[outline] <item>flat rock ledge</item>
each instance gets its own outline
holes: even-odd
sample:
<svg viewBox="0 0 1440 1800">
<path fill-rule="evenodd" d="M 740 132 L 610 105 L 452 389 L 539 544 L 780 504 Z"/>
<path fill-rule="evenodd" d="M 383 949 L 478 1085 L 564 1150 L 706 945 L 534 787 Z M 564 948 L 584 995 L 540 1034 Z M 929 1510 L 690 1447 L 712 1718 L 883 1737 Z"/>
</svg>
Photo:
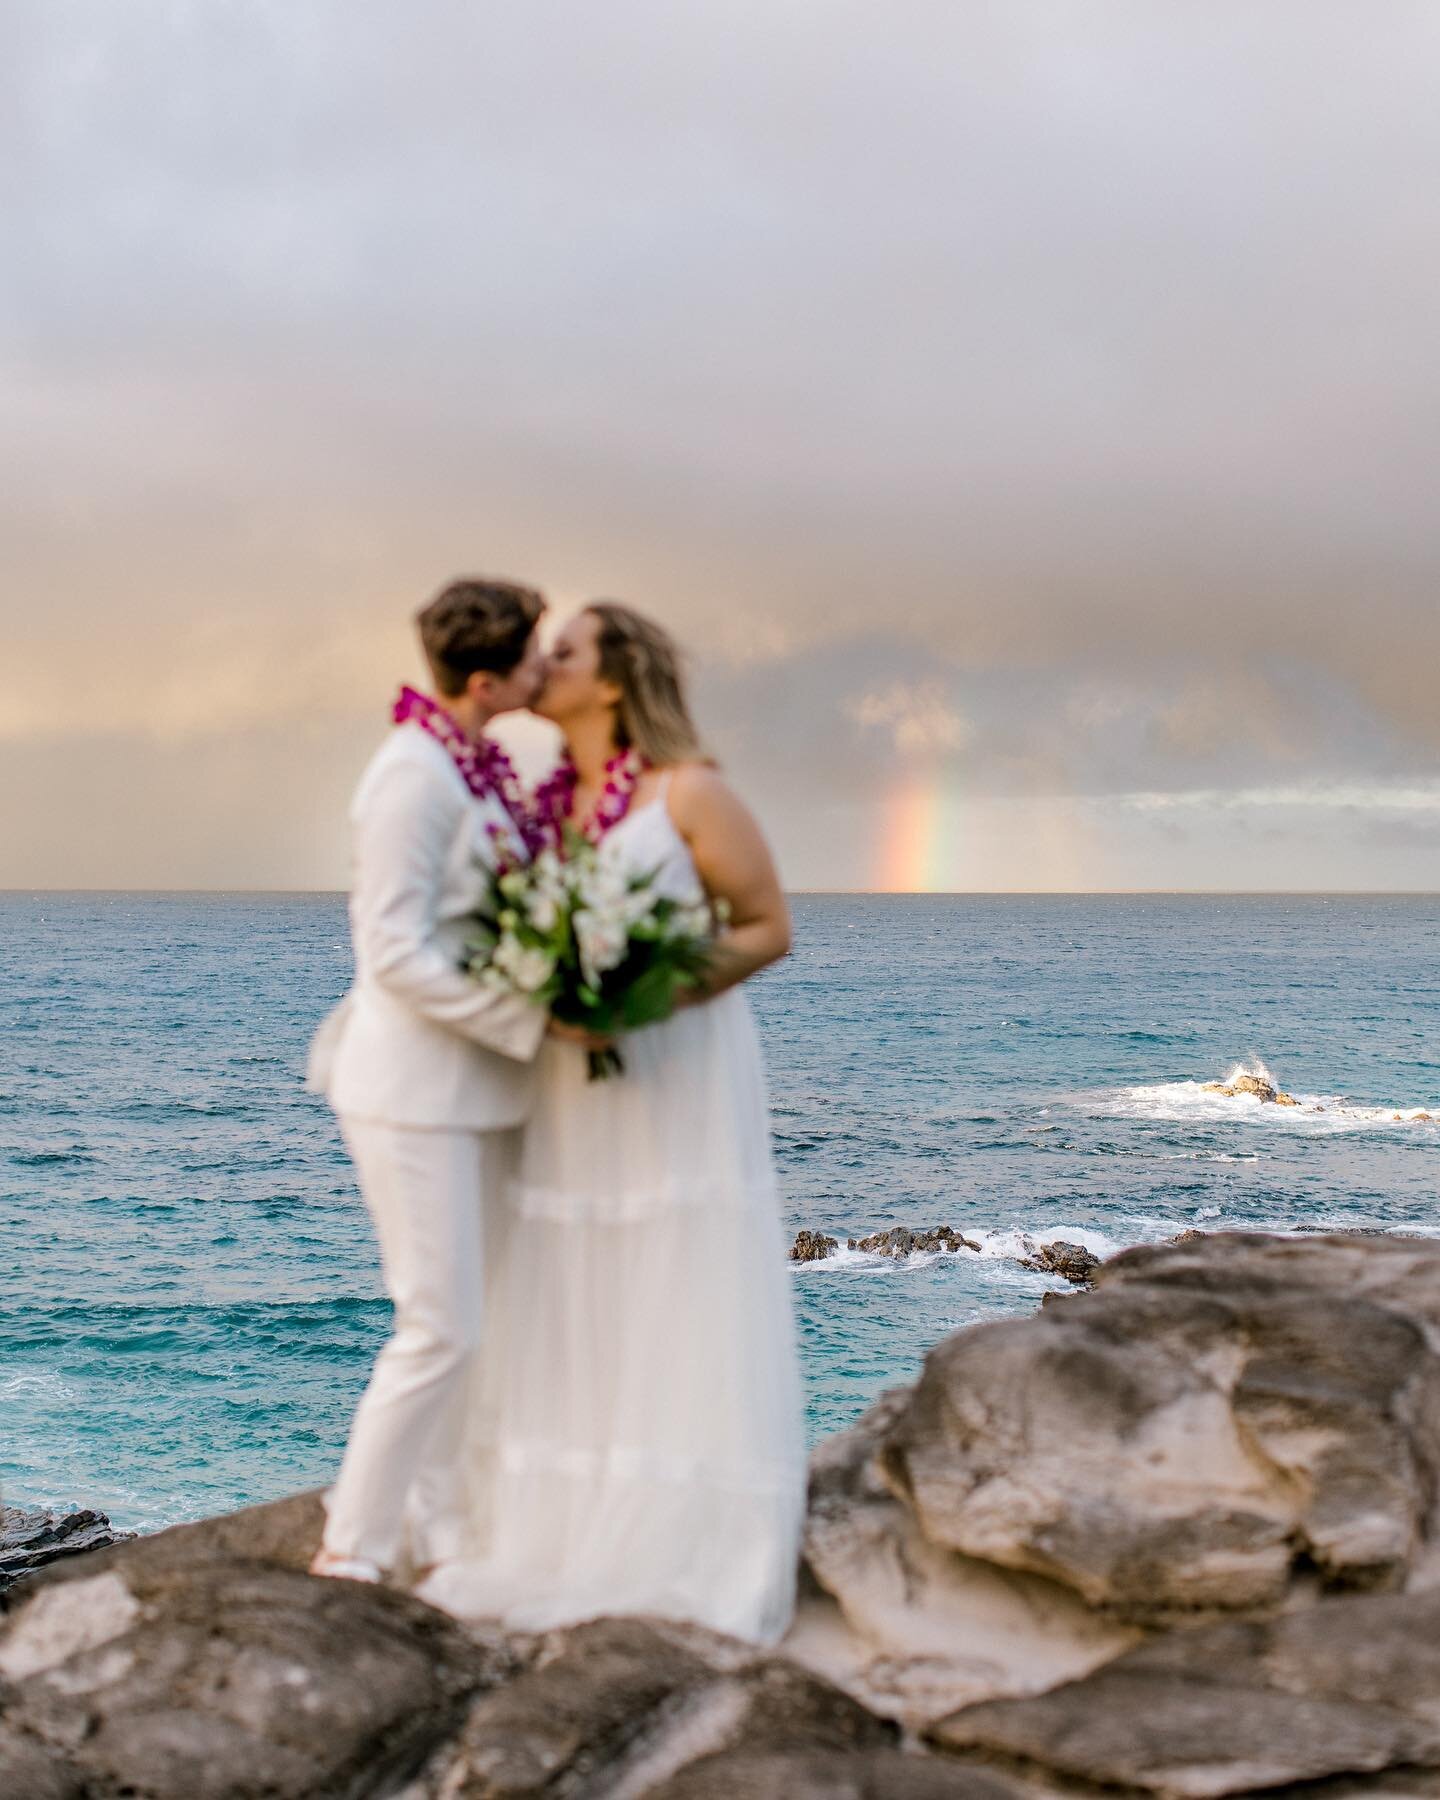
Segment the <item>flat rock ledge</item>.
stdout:
<svg viewBox="0 0 1440 1800">
<path fill-rule="evenodd" d="M 89 1510 L 77 1510 L 62 1514 L 53 1511 L 0 1505 L 0 1595 L 22 1578 L 57 1561 L 121 1541 L 130 1534 L 116 1533 L 105 1514 Z"/>
<path fill-rule="evenodd" d="M 301 1796 L 450 1800 L 534 1796 L 587 1800 L 1026 1800 L 1077 1794 L 1196 1800 L 1246 1793 L 1323 1800 L 1359 1795 L 1440 1796 L 1440 1244 L 1399 1238 L 1217 1236 L 1124 1252 L 1095 1271 L 1095 1285 L 1033 1315 L 976 1325 L 937 1344 L 914 1386 L 895 1390 L 814 1453 L 798 1620 L 785 1643 L 770 1651 L 662 1620 L 606 1619 L 533 1637 L 462 1626 L 403 1593 L 305 1575 L 322 1516 L 310 1495 L 56 1560 L 11 1588 L 0 1624 L 0 1800 L 297 1800 Z"/>
</svg>

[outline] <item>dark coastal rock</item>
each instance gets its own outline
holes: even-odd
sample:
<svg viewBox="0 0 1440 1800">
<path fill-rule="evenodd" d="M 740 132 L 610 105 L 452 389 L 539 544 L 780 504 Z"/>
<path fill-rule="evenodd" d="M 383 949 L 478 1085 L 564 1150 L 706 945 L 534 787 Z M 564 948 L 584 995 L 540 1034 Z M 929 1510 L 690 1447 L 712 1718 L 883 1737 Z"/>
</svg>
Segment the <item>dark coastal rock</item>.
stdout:
<svg viewBox="0 0 1440 1800">
<path fill-rule="evenodd" d="M 900 1262 L 915 1254 L 953 1254 L 965 1250 L 980 1254 L 982 1245 L 944 1224 L 924 1231 L 897 1226 L 846 1241 L 849 1250 L 884 1256 Z M 1081 1245 L 1058 1240 L 1048 1244 L 1037 1244 L 1027 1237 L 1022 1239 L 1022 1252 L 1016 1259 L 1022 1267 L 1058 1275 L 1076 1285 L 1088 1285 L 1100 1260 Z M 788 1255 L 791 1262 L 804 1263 L 823 1260 L 839 1249 L 837 1238 L 805 1228 L 798 1233 Z"/>
<path fill-rule="evenodd" d="M 848 1239 L 848 1248 L 900 1259 L 915 1253 L 953 1253 L 963 1249 L 978 1252 L 981 1246 L 947 1226 L 939 1226 L 928 1231 L 915 1231 L 902 1227 L 894 1227 L 857 1239 Z"/>
<path fill-rule="evenodd" d="M 1153 1627 L 1190 1614 L 1273 1608 L 1306 1583 L 1328 1589 L 1398 1587 L 1434 1538 L 1432 1473 L 1440 1464 L 1440 1361 L 1433 1346 L 1440 1309 L 1440 1245 L 1401 1241 L 1316 1239 L 1305 1243 L 1248 1235 L 1216 1235 L 1200 1243 L 1132 1249 L 1102 1266 L 1094 1292 L 1028 1319 L 978 1325 L 932 1350 L 911 1402 L 887 1434 L 882 1464 L 929 1541 L 1000 1566 L 1047 1576 L 1118 1617 Z"/>
<path fill-rule="evenodd" d="M 515 1660 L 500 1660 L 445 1617 L 400 1593 L 352 1583 L 325 1581 L 206 1547 L 203 1539 L 177 1532 L 125 1544 L 33 1578 L 19 1591 L 0 1631 L 0 1754 L 43 1768 L 54 1792 L 135 1796 L 137 1800 L 296 1800 L 308 1794 L 389 1794 L 459 1727 L 468 1700 L 480 1687 L 514 1673 Z"/>
<path fill-rule="evenodd" d="M 1005 1759 L 1061 1777 L 1201 1800 L 1339 1777 L 1388 1773 L 1401 1784 L 1389 1792 L 1425 1792 L 1405 1784 L 1419 1771 L 1440 1772 L 1440 1595 L 1331 1599 L 1275 1621 L 1178 1632 L 1129 1653 L 1087 1678 L 1034 1698 L 988 1702 L 968 1708 L 932 1728 L 930 1739 L 950 1752 Z"/>
<path fill-rule="evenodd" d="M 87 1800 L 87 1791 L 75 1770 L 62 1767 L 49 1751 L 11 1731 L 0 1716 L 0 1795 L 6 1800 Z M 0 1708 L 4 1703 L 4 1690 L 0 1687 Z"/>
<path fill-rule="evenodd" d="M 138 1540 L 125 1559 L 131 1563 L 155 1558 L 171 1568 L 184 1559 L 207 1561 L 234 1558 L 301 1571 L 307 1569 L 320 1543 L 326 1517 L 320 1490 L 312 1490 L 276 1501 L 174 1527 L 154 1537 Z"/>
<path fill-rule="evenodd" d="M 105 1514 L 84 1509 L 61 1515 L 40 1509 L 0 1506 L 0 1593 L 25 1576 L 55 1562 L 120 1541 L 129 1534 L 116 1533 Z"/>
<path fill-rule="evenodd" d="M 1090 1286 L 1102 1260 L 1082 1245 L 1060 1239 L 1050 1243 L 1036 1246 L 1032 1254 L 1020 1259 L 1021 1266 L 1039 1272 L 1057 1275 L 1076 1286 Z"/>
<path fill-rule="evenodd" d="M 744 1750 L 699 1760 L 663 1787 L 652 1790 L 646 1800 L 1035 1800 L 1036 1789 L 996 1773 L 960 1766 L 938 1758 L 895 1752 L 873 1751 L 847 1754 L 834 1752 L 762 1753 Z"/>
<path fill-rule="evenodd" d="M 412 1790 L 415 1800 L 445 1800 L 461 1795 L 478 1800 L 518 1800 L 522 1796 L 591 1792 L 666 1793 L 676 1773 L 703 1758 L 721 1758 L 741 1750 L 789 1755 L 828 1752 L 843 1755 L 893 1744 L 895 1728 L 876 1718 L 847 1694 L 790 1663 L 701 1630 L 638 1619 L 607 1619 L 545 1635 L 531 1665 L 513 1682 L 476 1700 L 455 1743 L 435 1758 Z"/>
<path fill-rule="evenodd" d="M 0 1625 L 0 1796 L 41 1800 L 129 1794 L 136 1800 L 298 1800 L 301 1795 L 406 1795 L 412 1800 L 564 1794 L 587 1791 L 654 1793 L 694 1761 L 748 1751 L 784 1757 L 851 1754 L 893 1748 L 896 1730 L 838 1687 L 786 1659 L 697 1628 L 612 1619 L 540 1636 L 468 1630 L 404 1594 L 363 1584 L 314 1580 L 295 1567 L 311 1554 L 320 1522 L 317 1496 L 307 1496 L 123 1544 L 34 1579 Z"/>
<path fill-rule="evenodd" d="M 818 1232 L 802 1229 L 797 1235 L 789 1253 L 789 1260 L 800 1263 L 822 1260 L 837 1250 L 839 1246 L 836 1238 Z"/>
</svg>

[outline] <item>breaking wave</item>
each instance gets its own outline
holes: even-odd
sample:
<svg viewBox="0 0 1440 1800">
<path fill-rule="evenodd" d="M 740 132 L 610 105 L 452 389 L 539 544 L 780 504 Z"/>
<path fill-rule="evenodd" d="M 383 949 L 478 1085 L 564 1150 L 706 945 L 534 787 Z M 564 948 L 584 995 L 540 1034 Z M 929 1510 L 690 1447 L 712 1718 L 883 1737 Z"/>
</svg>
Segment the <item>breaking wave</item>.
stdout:
<svg viewBox="0 0 1440 1800">
<path fill-rule="evenodd" d="M 1285 1094 L 1285 1083 L 1257 1056 L 1235 1064 L 1223 1075 L 1141 1085 L 1077 1097 L 1076 1105 L 1091 1116 L 1185 1125 L 1256 1124 L 1302 1136 L 1327 1136 L 1350 1132 L 1398 1128 L 1435 1128 L 1440 1121 L 1440 1101 L 1360 1102 L 1342 1094 L 1287 1089 L 1295 1105 L 1279 1104 L 1251 1093 L 1225 1094 L 1215 1091 L 1216 1085 L 1231 1086 L 1242 1076 L 1254 1076 Z M 1201 1151 L 1184 1152 L 1187 1159 L 1207 1154 Z"/>
</svg>

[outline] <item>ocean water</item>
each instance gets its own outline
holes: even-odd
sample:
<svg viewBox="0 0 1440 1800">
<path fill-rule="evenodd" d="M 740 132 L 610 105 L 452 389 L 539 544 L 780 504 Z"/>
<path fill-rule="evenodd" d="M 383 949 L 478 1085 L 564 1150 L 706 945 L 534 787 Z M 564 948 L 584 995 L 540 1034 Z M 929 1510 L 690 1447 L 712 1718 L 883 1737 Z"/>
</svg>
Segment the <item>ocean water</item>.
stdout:
<svg viewBox="0 0 1440 1800">
<path fill-rule="evenodd" d="M 1440 1126 L 1410 1116 L 1440 1110 L 1440 899 L 1323 897 L 808 897 L 797 899 L 795 954 L 752 986 L 766 1049 L 787 1225 L 856 1236 L 890 1225 L 951 1224 L 982 1243 L 984 1252 L 891 1261 L 848 1251 L 794 1273 L 812 1431 L 843 1425 L 883 1388 L 913 1375 L 926 1348 L 957 1325 L 1032 1309 L 1050 1282 L 1014 1263 L 1022 1235 L 1071 1237 L 1103 1251 L 1189 1228 L 1436 1230 Z M 278 1496 L 329 1478 L 387 1316 L 369 1229 L 329 1112 L 299 1082 L 309 1031 L 346 984 L 350 958 L 339 896 L 7 895 L 0 897 L 0 1485 L 11 1501 L 100 1506 L 139 1529 Z M 1266 1067 L 1303 1105 L 1287 1110 L 1201 1091 L 1239 1064 Z"/>
</svg>

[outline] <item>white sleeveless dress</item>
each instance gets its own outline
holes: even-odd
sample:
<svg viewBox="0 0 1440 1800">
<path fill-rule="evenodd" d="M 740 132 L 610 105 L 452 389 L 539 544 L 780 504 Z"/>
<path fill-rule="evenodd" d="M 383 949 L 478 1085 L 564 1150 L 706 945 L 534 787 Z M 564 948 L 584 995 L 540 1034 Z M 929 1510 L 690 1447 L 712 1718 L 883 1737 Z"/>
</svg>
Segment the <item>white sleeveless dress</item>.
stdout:
<svg viewBox="0 0 1440 1800">
<path fill-rule="evenodd" d="M 419 1592 L 465 1618 L 498 1618 L 514 1628 L 540 1629 L 606 1614 L 649 1614 L 691 1621 L 762 1643 L 781 1637 L 792 1615 L 805 1491 L 804 1437 L 789 1276 L 771 1156 L 762 1058 L 746 995 L 735 988 L 623 1039 L 624 1074 L 590 1082 L 582 1049 L 548 1039 L 540 1054 L 535 1102 L 509 1202 L 488 1217 L 486 1311 L 464 1463 L 470 1538 L 462 1558 L 437 1567 Z M 685 902 L 700 897 L 700 881 L 662 793 L 612 828 L 601 849 L 627 872 L 654 873 L 664 891 Z"/>
</svg>

